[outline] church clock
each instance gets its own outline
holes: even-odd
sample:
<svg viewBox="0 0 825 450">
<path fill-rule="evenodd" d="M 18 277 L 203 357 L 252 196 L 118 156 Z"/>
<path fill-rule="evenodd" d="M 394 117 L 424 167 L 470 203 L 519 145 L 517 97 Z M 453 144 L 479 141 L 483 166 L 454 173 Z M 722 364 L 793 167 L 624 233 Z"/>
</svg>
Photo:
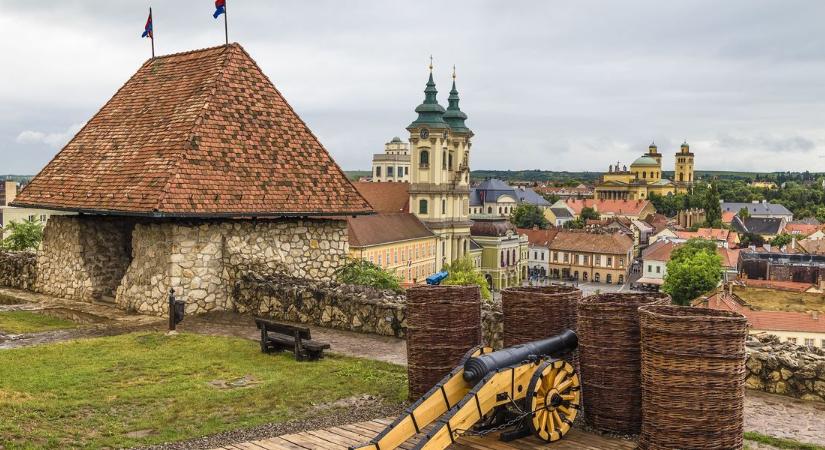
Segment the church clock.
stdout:
<svg viewBox="0 0 825 450">
<path fill-rule="evenodd" d="M 427 139 L 429 136 L 429 130 L 425 128 L 424 128 L 420 130 L 420 134 L 419 134 L 421 139 Z"/>
</svg>

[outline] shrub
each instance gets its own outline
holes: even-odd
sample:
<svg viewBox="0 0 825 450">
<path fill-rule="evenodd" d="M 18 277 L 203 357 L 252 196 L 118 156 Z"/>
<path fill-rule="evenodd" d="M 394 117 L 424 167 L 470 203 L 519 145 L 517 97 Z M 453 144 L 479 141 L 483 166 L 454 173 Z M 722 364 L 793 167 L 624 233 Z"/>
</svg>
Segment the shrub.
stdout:
<svg viewBox="0 0 825 450">
<path fill-rule="evenodd" d="M 379 289 L 390 289 L 397 292 L 401 291 L 400 282 L 400 277 L 368 261 L 357 259 L 348 259 L 344 266 L 337 269 L 335 273 L 336 278 L 339 282 L 343 283 L 367 286 Z"/>
</svg>

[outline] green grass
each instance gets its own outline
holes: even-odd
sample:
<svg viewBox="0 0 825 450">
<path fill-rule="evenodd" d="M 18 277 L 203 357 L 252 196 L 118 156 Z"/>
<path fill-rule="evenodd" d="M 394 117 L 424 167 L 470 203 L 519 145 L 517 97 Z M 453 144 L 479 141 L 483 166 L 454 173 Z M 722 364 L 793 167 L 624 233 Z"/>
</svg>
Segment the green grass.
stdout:
<svg viewBox="0 0 825 450">
<path fill-rule="evenodd" d="M 734 293 L 750 304 L 756 309 L 762 310 L 803 312 L 814 310 L 825 312 L 825 295 L 816 293 L 807 293 L 750 287 L 734 286 Z"/>
<path fill-rule="evenodd" d="M 300 419 L 319 413 L 313 406 L 357 395 L 374 395 L 393 405 L 406 398 L 406 373 L 403 367 L 381 362 L 334 356 L 313 363 L 297 363 L 291 354 L 262 355 L 257 343 L 243 339 L 183 334 L 171 336 L 155 333 L 137 333 L 111 337 L 79 340 L 12 350 L 0 351 L 0 449 L 125 447 L 175 441 L 268 423 Z M 232 380 L 247 376 L 253 378 L 257 384 L 244 388 L 220 389 L 209 384 L 216 380 Z M 127 437 L 126 433 L 149 430 L 146 437 Z"/>
<path fill-rule="evenodd" d="M 793 440 L 769 436 L 754 432 L 745 432 L 744 436 L 746 440 L 769 445 L 780 449 L 795 450 L 825 450 L 825 447 L 819 445 L 802 443 Z"/>
<path fill-rule="evenodd" d="M 0 331 L 9 334 L 20 334 L 62 329 L 75 328 L 77 324 L 71 321 L 52 317 L 27 311 L 9 311 L 7 312 L 0 312 Z"/>
</svg>

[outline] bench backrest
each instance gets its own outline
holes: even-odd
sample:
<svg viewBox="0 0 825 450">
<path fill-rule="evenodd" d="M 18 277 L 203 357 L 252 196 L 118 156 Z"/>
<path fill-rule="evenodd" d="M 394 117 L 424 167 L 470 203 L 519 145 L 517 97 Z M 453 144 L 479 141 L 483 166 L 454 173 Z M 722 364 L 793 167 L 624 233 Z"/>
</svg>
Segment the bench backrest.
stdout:
<svg viewBox="0 0 825 450">
<path fill-rule="evenodd" d="M 258 328 L 265 328 L 266 331 L 271 332 L 278 333 L 294 337 L 297 332 L 299 337 L 304 340 L 311 340 L 311 333 L 309 328 L 280 323 L 265 319 L 260 319 L 256 318 L 255 320 Z"/>
</svg>

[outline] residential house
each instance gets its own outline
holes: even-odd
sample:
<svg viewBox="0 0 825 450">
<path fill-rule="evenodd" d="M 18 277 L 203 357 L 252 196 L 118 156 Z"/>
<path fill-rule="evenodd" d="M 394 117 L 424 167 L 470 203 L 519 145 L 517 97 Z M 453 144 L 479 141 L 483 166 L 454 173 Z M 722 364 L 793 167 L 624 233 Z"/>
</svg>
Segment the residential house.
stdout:
<svg viewBox="0 0 825 450">
<path fill-rule="evenodd" d="M 481 248 L 481 265 L 480 269 L 492 290 L 499 290 L 509 287 L 520 286 L 522 281 L 527 278 L 529 244 L 527 236 L 521 235 L 513 224 L 506 219 L 494 217 L 474 217 L 471 229 L 472 240 Z"/>
<path fill-rule="evenodd" d="M 528 263 L 528 275 L 532 278 L 544 279 L 549 276 L 550 272 L 549 262 L 550 260 L 550 244 L 559 231 L 558 228 L 541 229 L 535 228 L 531 229 L 519 228 L 518 233 L 526 236 L 529 244 Z"/>
<path fill-rule="evenodd" d="M 678 242 L 685 242 L 688 240 L 696 238 L 710 240 L 716 243 L 717 247 L 722 248 L 735 248 L 740 242 L 738 232 L 727 229 L 700 228 L 695 231 L 691 231 L 677 230 L 673 233 L 677 236 L 671 240 Z"/>
<path fill-rule="evenodd" d="M 633 256 L 633 243 L 632 238 L 623 233 L 616 233 L 596 232 L 580 230 L 563 230 L 558 232 L 550 244 L 550 258 L 549 268 L 551 278 L 598 282 L 610 284 L 624 284 L 627 279 Z"/>
<path fill-rule="evenodd" d="M 787 223 L 785 218 L 777 217 L 748 217 L 744 219 L 736 215 L 731 224 L 732 228 L 741 234 L 747 234 L 749 233 L 759 235 L 765 239 L 766 241 L 772 239 L 783 232 Z"/>
<path fill-rule="evenodd" d="M 636 283 L 656 286 L 661 286 L 667 273 L 667 264 L 670 260 L 674 250 L 683 244 L 683 242 L 678 242 L 671 240 L 662 239 L 653 243 L 642 252 L 642 277 L 636 281 Z M 733 249 L 717 246 L 717 254 L 720 256 L 722 268 L 722 281 L 734 281 L 738 276 L 738 267 L 739 249 Z"/>
<path fill-rule="evenodd" d="M 793 214 L 784 206 L 780 204 L 769 203 L 764 200 L 762 202 L 754 201 L 750 203 L 736 202 L 721 202 L 720 206 L 723 214 L 728 213 L 738 214 L 741 209 L 747 209 L 749 217 L 756 218 L 776 218 L 783 219 L 787 222 L 793 221 Z"/>
<path fill-rule="evenodd" d="M 539 207 L 550 222 L 553 218 L 550 211 L 551 204 L 531 188 L 522 186 L 511 186 L 502 180 L 496 179 L 488 179 L 471 188 L 469 204 L 470 214 L 474 216 L 485 215 L 490 215 L 502 217 L 509 217 L 518 205 L 527 204 Z"/>
<path fill-rule="evenodd" d="M 567 223 L 571 221 L 575 220 L 574 215 L 570 208 L 566 206 L 553 206 L 550 208 L 549 219 L 550 224 L 556 227 L 563 227 Z"/>
<path fill-rule="evenodd" d="M 639 220 L 655 213 L 655 208 L 651 202 L 647 200 L 607 200 L 585 199 L 569 199 L 565 200 L 560 200 L 552 206 L 554 207 L 564 205 L 569 207 L 573 212 L 575 217 L 579 216 L 583 208 L 588 207 L 594 209 L 602 218 L 615 216 L 616 217 L 623 217 L 635 220 Z"/>
<path fill-rule="evenodd" d="M 793 235 L 801 237 L 806 237 L 817 234 L 815 238 L 819 238 L 820 236 L 824 236 L 821 229 L 821 224 L 815 219 L 806 219 L 802 220 L 798 220 L 789 222 L 786 224 L 784 232 Z"/>
</svg>

